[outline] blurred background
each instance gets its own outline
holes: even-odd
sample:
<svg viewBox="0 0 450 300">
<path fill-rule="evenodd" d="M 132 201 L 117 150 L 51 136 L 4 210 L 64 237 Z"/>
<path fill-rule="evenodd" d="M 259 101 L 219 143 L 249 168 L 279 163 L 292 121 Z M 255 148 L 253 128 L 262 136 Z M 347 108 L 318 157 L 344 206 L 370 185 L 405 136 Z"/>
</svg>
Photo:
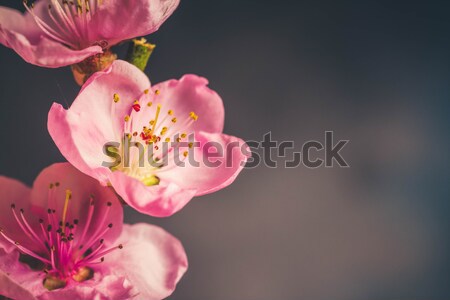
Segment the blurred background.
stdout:
<svg viewBox="0 0 450 300">
<path fill-rule="evenodd" d="M 192 73 L 208 77 L 211 87 L 223 97 L 226 110 L 226 133 L 250 140 L 259 140 L 270 130 L 274 140 L 294 140 L 297 152 L 307 140 L 324 141 L 324 131 L 334 131 L 335 139 L 351 140 L 341 153 L 351 168 L 286 169 L 262 167 L 244 170 L 233 185 L 214 194 L 194 199 L 184 210 L 167 219 L 155 219 L 126 210 L 127 222 L 148 222 L 160 225 L 183 241 L 191 266 L 170 300 L 241 300 L 304 299 L 308 300 L 450 299 L 450 203 L 449 148 L 450 118 L 450 22 L 448 1 L 349 1 L 181 0 L 181 5 L 175 13 L 149 41 L 158 44 L 146 72 L 154 83 Z M 11 50 L 0 46 L 0 136 L 3 145 L 0 158 L 0 173 L 31 184 L 41 169 L 57 161 L 64 161 L 47 132 L 47 113 L 53 101 L 70 105 L 78 91 L 69 69 L 46 69 L 28 65 Z M 2 0 L 1 5 L 23 9 L 17 0 Z M 122 54 L 127 48 L 123 45 L 116 50 Z"/>
</svg>

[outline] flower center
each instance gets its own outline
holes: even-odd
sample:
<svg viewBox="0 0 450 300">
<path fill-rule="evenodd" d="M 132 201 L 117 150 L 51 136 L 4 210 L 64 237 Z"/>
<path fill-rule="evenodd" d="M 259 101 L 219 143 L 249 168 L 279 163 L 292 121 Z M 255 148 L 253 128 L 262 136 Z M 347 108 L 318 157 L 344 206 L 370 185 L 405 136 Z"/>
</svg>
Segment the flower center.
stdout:
<svg viewBox="0 0 450 300">
<path fill-rule="evenodd" d="M 64 205 L 61 215 L 57 217 L 55 193 L 60 183 L 50 184 L 47 214 L 46 219 L 39 219 L 39 225 L 32 226 L 25 216 L 24 208 L 17 210 L 15 203 L 11 204 L 11 211 L 18 225 L 23 233 L 23 240 L 12 239 L 7 233 L 7 229 L 0 228 L 0 235 L 16 247 L 21 252 L 20 261 L 26 263 L 33 269 L 38 268 L 47 274 L 43 283 L 47 289 L 52 290 L 65 287 L 69 280 L 80 282 L 93 278 L 95 266 L 104 261 L 104 256 L 117 249 L 123 249 L 122 245 L 109 248 L 105 248 L 103 237 L 113 227 L 112 223 L 106 225 L 106 219 L 110 211 L 112 203 L 108 201 L 106 210 L 100 217 L 100 223 L 92 224 L 95 210 L 99 208 L 95 203 L 94 196 L 90 196 L 89 207 L 85 223 L 81 225 L 78 219 L 69 220 L 70 205 L 72 194 L 71 190 L 66 191 Z"/>
<path fill-rule="evenodd" d="M 195 143 L 194 141 L 192 126 L 198 119 L 198 115 L 192 112 L 186 115 L 176 115 L 175 111 L 169 107 L 167 107 L 160 101 L 162 96 L 158 90 L 155 91 L 153 100 L 149 97 L 150 90 L 145 90 L 143 95 L 140 100 L 135 100 L 130 108 L 130 114 L 123 116 L 124 124 L 124 131 L 120 149 L 109 149 L 117 152 L 122 159 L 118 165 L 111 168 L 114 171 L 121 171 L 131 176 L 140 180 L 148 186 L 158 184 L 159 180 L 157 173 L 164 172 L 173 168 L 184 165 L 186 159 L 192 152 Z M 119 103 L 121 95 L 113 94 L 113 107 Z"/>
<path fill-rule="evenodd" d="M 24 5 L 27 10 L 34 18 L 36 23 L 42 31 L 46 33 L 49 38 L 66 45 L 73 49 L 80 49 L 91 45 L 90 39 L 89 24 L 97 10 L 102 4 L 104 0 L 48 0 L 47 15 L 43 16 L 39 15 L 34 12 L 34 3 L 28 6 L 28 1 L 24 0 Z M 103 48 L 107 48 L 107 42 L 103 41 L 98 44 Z"/>
</svg>

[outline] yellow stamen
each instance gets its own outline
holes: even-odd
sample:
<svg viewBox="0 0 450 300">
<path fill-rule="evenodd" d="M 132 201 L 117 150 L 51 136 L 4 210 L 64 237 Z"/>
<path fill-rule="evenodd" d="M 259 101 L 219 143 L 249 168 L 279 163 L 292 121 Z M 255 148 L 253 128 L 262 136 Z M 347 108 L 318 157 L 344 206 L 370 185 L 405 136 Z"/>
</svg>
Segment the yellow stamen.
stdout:
<svg viewBox="0 0 450 300">
<path fill-rule="evenodd" d="M 83 12 L 81 2 L 81 0 L 77 0 L 77 6 L 76 4 L 78 14 L 81 15 Z"/>
<path fill-rule="evenodd" d="M 147 186 L 151 186 L 158 185 L 160 181 L 160 179 L 156 176 L 152 175 L 152 176 L 147 177 L 142 180 L 143 183 Z"/>
<path fill-rule="evenodd" d="M 177 118 L 172 118 L 171 122 L 174 123 L 178 122 L 177 121 Z"/>
<path fill-rule="evenodd" d="M 156 132 L 155 131 L 155 128 L 157 123 L 161 108 L 161 106 L 162 105 L 158 104 L 155 117 L 154 123 L 152 129 L 152 133 Z"/>
<path fill-rule="evenodd" d="M 149 107 L 151 107 L 152 106 L 152 102 L 148 102 L 147 105 Z"/>
<path fill-rule="evenodd" d="M 160 133 L 161 136 L 165 134 L 167 132 L 168 128 L 167 127 L 163 127 Z"/>
<path fill-rule="evenodd" d="M 149 89 L 145 89 L 144 92 L 144 94 L 148 94 L 149 93 Z"/>
<path fill-rule="evenodd" d="M 173 115 L 174 114 L 173 110 L 169 110 L 168 113 L 168 115 Z"/>
<path fill-rule="evenodd" d="M 120 98 L 118 94 L 115 93 L 113 96 L 114 101 L 115 103 L 119 102 Z"/>
<path fill-rule="evenodd" d="M 155 90 L 155 94 L 158 95 L 160 94 L 160 91 L 159 90 Z"/>
<path fill-rule="evenodd" d="M 190 112 L 190 115 L 189 113 L 190 118 L 194 120 L 195 121 L 199 120 L 198 119 L 198 114 L 197 116 L 194 112 Z"/>
<path fill-rule="evenodd" d="M 124 118 L 124 121 L 127 122 L 130 120 L 130 116 L 126 115 Z"/>
<path fill-rule="evenodd" d="M 71 190 L 66 190 L 66 196 L 63 210 L 62 223 L 63 223 L 62 227 L 62 231 L 63 233 L 65 232 L 66 220 L 67 213 L 69 201 L 71 199 L 72 195 L 72 194 Z"/>
</svg>

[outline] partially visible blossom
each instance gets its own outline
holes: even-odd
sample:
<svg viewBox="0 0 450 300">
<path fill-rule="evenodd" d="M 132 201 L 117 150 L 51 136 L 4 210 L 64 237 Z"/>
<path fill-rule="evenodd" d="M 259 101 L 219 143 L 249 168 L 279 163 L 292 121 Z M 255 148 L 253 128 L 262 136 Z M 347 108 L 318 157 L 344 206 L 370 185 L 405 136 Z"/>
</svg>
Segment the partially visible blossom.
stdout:
<svg viewBox="0 0 450 300">
<path fill-rule="evenodd" d="M 83 172 L 97 179 L 104 185 L 111 185 L 126 203 L 141 212 L 160 217 L 168 216 L 178 211 L 194 197 L 214 192 L 231 184 L 243 168 L 249 154 L 246 144 L 241 139 L 223 134 L 224 118 L 224 107 L 219 95 L 207 87 L 208 81 L 204 78 L 193 75 L 185 75 L 179 80 L 170 80 L 151 87 L 148 78 L 139 70 L 131 64 L 116 60 L 108 70 L 94 74 L 84 86 L 70 108 L 66 111 L 60 104 L 54 104 L 49 112 L 48 129 L 57 146 L 66 159 Z M 105 166 L 104 162 L 110 159 L 104 152 L 113 152 L 120 160 L 120 164 L 113 166 Z M 142 153 L 131 152 L 127 159 L 127 148 L 123 145 L 138 144 L 142 146 Z M 110 149 L 106 145 L 117 145 Z M 214 158 L 208 158 L 213 152 Z"/>
<path fill-rule="evenodd" d="M 77 65 L 75 72 L 94 66 L 97 70 L 107 68 L 116 56 L 109 51 L 110 47 L 122 41 L 154 33 L 173 12 L 179 4 L 179 0 L 39 0 L 31 4 L 24 1 L 27 12 L 23 14 L 16 10 L 0 6 L 0 43 L 15 50 L 25 61 L 38 66 L 53 68 L 76 64 L 91 58 L 83 64 Z"/>
<path fill-rule="evenodd" d="M 122 226 L 123 214 L 121 205 L 112 191 L 99 185 L 97 181 L 81 173 L 67 163 L 53 165 L 42 171 L 31 189 L 16 180 L 0 176 L 1 199 L 0 204 L 0 296 L 21 300 L 36 299 L 162 299 L 171 294 L 187 267 L 186 255 L 180 242 L 160 228 L 146 224 L 128 225 Z"/>
</svg>

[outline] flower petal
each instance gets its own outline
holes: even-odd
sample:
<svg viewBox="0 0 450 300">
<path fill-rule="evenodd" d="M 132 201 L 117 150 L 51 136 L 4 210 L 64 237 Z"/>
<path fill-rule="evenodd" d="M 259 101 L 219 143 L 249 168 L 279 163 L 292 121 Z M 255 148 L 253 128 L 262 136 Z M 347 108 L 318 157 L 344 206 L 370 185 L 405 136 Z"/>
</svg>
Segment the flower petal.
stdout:
<svg viewBox="0 0 450 300">
<path fill-rule="evenodd" d="M 4 251 L 0 249 L 0 295 L 13 299 L 34 300 L 36 299 L 33 294 L 28 288 L 32 286 L 36 286 L 39 282 L 42 288 L 42 276 L 39 276 L 37 272 L 30 271 L 30 268 L 19 262 L 19 255 L 18 250 L 8 254 Z M 23 284 L 28 283 L 30 284 Z"/>
<path fill-rule="evenodd" d="M 30 199 L 31 190 L 19 181 L 2 176 L 0 176 L 0 190 L 2 194 L 0 202 L 0 228 L 3 229 L 5 234 L 12 239 L 16 241 L 23 236 L 23 232 L 15 219 L 10 206 L 15 203 L 17 211 L 22 208 L 28 210 L 30 207 L 29 199 Z M 4 249 L 8 253 L 17 248 L 1 236 L 0 237 L 0 248 Z"/>
<path fill-rule="evenodd" d="M 90 40 L 107 40 L 111 46 L 121 41 L 141 36 L 144 36 L 157 31 L 162 24 L 173 12 L 179 4 L 179 0 L 127 0 L 125 1 L 109 1 L 102 4 L 97 11 L 89 25 L 90 27 L 96 29 L 90 31 Z"/>
<path fill-rule="evenodd" d="M 195 194 L 195 190 L 189 188 L 183 189 L 173 183 L 168 182 L 165 184 L 150 186 L 145 186 L 142 182 L 118 171 L 112 173 L 110 176 L 110 181 L 116 192 L 122 197 L 125 202 L 135 209 L 142 213 L 157 217 L 164 217 L 172 215 L 181 209 L 192 199 Z"/>
<path fill-rule="evenodd" d="M 80 50 L 73 50 L 59 43 L 49 39 L 38 27 L 30 14 L 22 14 L 16 10 L 4 7 L 0 7 L 0 43 L 1 43 L 17 52 L 23 59 L 29 63 L 44 67 L 55 68 L 69 65 L 80 62 L 88 57 L 98 53 L 102 53 L 101 47 L 97 46 L 93 46 Z"/>
<path fill-rule="evenodd" d="M 91 198 L 94 200 L 94 213 L 87 234 L 88 237 L 93 236 L 96 232 L 106 228 L 109 224 L 113 224 L 113 226 L 104 237 L 105 241 L 111 243 L 119 236 L 122 229 L 123 215 L 123 210 L 119 201 L 113 191 L 109 188 L 101 186 L 98 181 L 80 172 L 68 163 L 57 163 L 48 167 L 41 172 L 34 182 L 31 197 L 36 214 L 46 216 L 46 211 L 48 206 L 56 211 L 56 216 L 61 216 L 66 196 L 66 190 L 72 190 L 72 197 L 69 201 L 69 206 L 67 218 L 71 223 L 75 219 L 79 219 L 79 231 L 83 230 L 83 226 L 86 224 Z M 49 185 L 58 182 L 60 185 L 49 190 Z M 49 197 L 53 199 L 48 200 Z"/>
<path fill-rule="evenodd" d="M 181 120 L 188 117 L 191 111 L 199 116 L 198 121 L 194 122 L 189 129 L 194 131 L 219 132 L 223 132 L 224 122 L 224 108 L 222 100 L 216 92 L 207 87 L 208 79 L 190 74 L 184 76 L 179 80 L 171 80 L 157 84 L 152 88 L 154 91 L 159 90 L 160 95 L 156 96 L 162 98 L 160 101 L 166 108 L 174 110 L 174 115 Z"/>
<path fill-rule="evenodd" d="M 123 250 L 112 253 L 110 258 L 116 262 L 116 272 L 125 276 L 133 285 L 137 295 L 135 299 L 158 300 L 168 297 L 174 290 L 178 282 L 186 271 L 188 266 L 186 254 L 181 243 L 174 237 L 162 229 L 156 226 L 145 224 L 137 224 L 133 225 L 124 225 L 122 236 L 118 238 L 125 241 Z"/>
<path fill-rule="evenodd" d="M 49 111 L 48 120 L 48 130 L 55 143 L 64 157 L 72 164 L 82 172 L 99 180 L 102 184 L 106 185 L 109 170 L 100 165 L 105 158 L 102 151 L 104 145 L 108 139 L 104 136 L 108 133 L 102 131 L 95 127 L 86 127 L 83 121 L 78 114 L 73 113 L 69 110 L 65 110 L 60 104 L 54 103 Z"/>
<path fill-rule="evenodd" d="M 0 28 L 13 32 L 20 33 L 28 39 L 33 41 L 39 38 L 39 36 L 43 33 L 36 24 L 33 17 L 27 13 L 23 14 L 19 11 L 11 8 L 0 6 Z M 3 43 L 2 37 L 0 34 L 0 42 Z"/>
<path fill-rule="evenodd" d="M 150 82 L 143 72 L 134 66 L 124 61 L 115 61 L 110 68 L 103 72 L 96 72 L 85 84 L 69 110 L 65 111 L 60 104 L 54 104 L 49 112 L 48 123 L 48 129 L 55 143 L 65 158 L 81 171 L 97 179 L 105 185 L 107 181 L 107 176 L 110 172 L 108 168 L 102 167 L 102 163 L 107 157 L 103 153 L 104 143 L 113 142 L 120 142 L 122 137 L 124 125 L 124 116 L 130 113 L 132 102 L 142 94 L 144 90 L 150 87 Z M 120 98 L 119 103 L 114 103 L 113 98 L 116 93 Z"/>
<path fill-rule="evenodd" d="M 196 196 L 212 193 L 229 185 L 234 181 L 245 165 L 250 152 L 244 141 L 236 137 L 217 133 L 195 132 L 195 141 L 199 143 L 189 155 L 184 165 L 176 167 L 167 171 L 162 170 L 157 173 L 162 182 L 166 181 L 175 183 L 182 188 L 188 188 L 196 189 Z M 195 162 L 199 163 L 196 166 Z"/>
</svg>

